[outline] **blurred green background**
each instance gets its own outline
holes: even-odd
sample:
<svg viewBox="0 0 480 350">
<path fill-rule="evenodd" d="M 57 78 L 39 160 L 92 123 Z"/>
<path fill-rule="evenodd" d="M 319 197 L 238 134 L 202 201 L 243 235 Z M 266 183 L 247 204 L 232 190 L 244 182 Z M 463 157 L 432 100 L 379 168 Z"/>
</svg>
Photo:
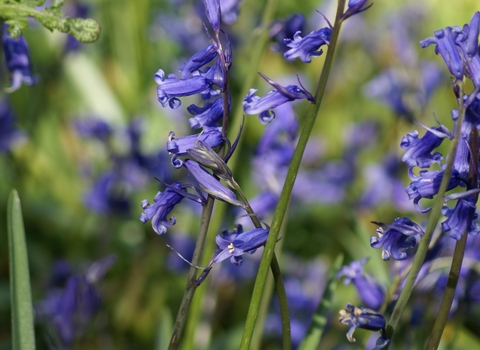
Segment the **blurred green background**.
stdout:
<svg viewBox="0 0 480 350">
<path fill-rule="evenodd" d="M 192 54 L 208 42 L 197 14 L 201 9 L 201 1 L 85 0 L 90 9 L 88 16 L 99 22 L 102 28 L 100 39 L 92 44 L 81 44 L 78 50 L 65 53 L 66 34 L 53 33 L 32 22 L 24 34 L 29 44 L 34 71 L 41 79 L 36 85 L 23 87 L 11 94 L 0 92 L 0 97 L 9 100 L 19 127 L 28 137 L 27 141 L 0 156 L 0 243 L 0 349 L 10 349 L 10 330 L 6 220 L 6 200 L 11 188 L 17 188 L 22 204 L 28 245 L 33 298 L 35 303 L 45 297 L 53 263 L 59 259 L 66 259 L 81 272 L 90 262 L 115 253 L 119 258 L 101 285 L 104 304 L 92 327 L 75 349 L 162 349 L 169 337 L 168 324 L 175 318 L 187 276 L 168 268 L 166 238 L 156 235 L 149 224 L 139 222 L 141 200 L 147 198 L 152 202 L 155 193 L 163 187 L 151 176 L 144 187 L 127 192 L 132 208 L 129 214 L 100 214 L 90 211 L 82 200 L 99 174 L 112 167 L 112 156 L 101 142 L 82 139 L 74 130 L 73 121 L 92 116 L 105 120 L 115 128 L 111 148 L 117 156 L 129 152 L 124 130 L 132 119 L 142 117 L 145 127 L 140 142 L 142 153 L 151 154 L 164 148 L 170 129 L 181 135 L 189 133 L 186 108 L 192 99 L 186 99 L 178 110 L 163 109 L 156 99 L 156 86 L 152 75 L 160 68 L 171 74 Z M 345 198 L 337 203 L 298 203 L 291 210 L 283 236 L 283 254 L 307 261 L 315 258 L 325 271 L 337 255 L 344 252 L 346 261 L 371 256 L 367 270 L 387 285 L 390 273 L 388 263 L 381 261 L 380 251 L 370 248 L 369 239 L 376 229 L 371 220 L 390 222 L 396 217 L 407 214 L 420 222 L 427 219 L 411 210 L 402 211 L 387 202 L 371 208 L 353 207 L 367 184 L 362 168 L 381 161 L 388 151 L 402 156 L 399 142 L 402 136 L 418 127 L 410 119 L 398 116 L 386 105 L 365 95 L 364 85 L 386 68 L 401 69 L 414 80 L 418 68 L 404 66 L 396 51 L 390 20 L 398 15 L 411 29 L 411 42 L 419 59 L 436 61 L 445 73 L 445 79 L 424 108 L 414 107 L 414 117 L 426 125 L 433 125 L 432 112 L 444 124 L 451 128 L 450 110 L 456 107 L 447 70 L 432 48 L 421 50 L 418 41 L 432 35 L 434 30 L 450 25 L 464 25 L 479 8 L 477 1 L 375 1 L 373 7 L 345 23 L 324 102 L 312 138 L 322 140 L 322 157 L 312 165 L 343 158 L 345 130 L 353 123 L 372 120 L 379 124 L 376 143 L 359 152 L 355 181 L 347 188 Z M 253 284 L 252 279 L 231 285 L 209 282 L 216 270 L 200 288 L 205 288 L 203 311 L 197 325 L 195 349 L 235 349 L 243 324 Z M 246 0 L 241 6 L 238 23 L 223 26 L 234 44 L 230 85 L 235 109 L 247 91 L 240 91 L 244 76 L 250 72 L 249 58 L 258 30 L 264 2 Z M 286 62 L 279 53 L 266 49 L 259 70 L 273 79 L 298 73 L 307 88 L 313 89 L 320 73 L 324 55 L 307 65 L 299 61 Z M 251 197 L 257 190 L 250 175 L 250 158 L 264 128 L 254 116 L 247 116 L 239 164 L 235 177 Z M 352 349 L 359 347 L 346 342 L 347 327 L 338 324 L 336 312 L 347 302 L 359 301 L 354 288 L 339 284 L 332 314 L 332 323 L 320 348 Z M 303 13 L 308 20 L 307 32 L 325 26 L 324 20 L 313 11 L 317 8 L 333 19 L 334 2 L 279 1 L 275 17 L 281 20 L 293 12 Z M 186 233 L 194 237 L 198 221 L 195 212 L 180 206 L 172 213 L 179 221 L 166 234 Z M 480 346 L 480 339 L 471 333 L 475 326 L 446 330 L 445 337 L 455 335 L 455 349 L 471 349 Z M 2 58 L 0 82 L 2 88 L 9 86 L 9 78 Z M 274 335 L 263 341 L 262 349 L 280 348 Z M 36 327 L 38 350 L 47 348 L 41 327 Z M 222 221 L 222 227 L 232 228 L 234 219 L 232 213 Z M 308 103 L 295 104 L 300 121 Z M 173 23 L 180 22 L 190 33 L 179 33 Z M 179 43 L 178 34 L 192 37 L 191 42 Z M 266 84 L 257 79 L 260 94 L 268 91 Z M 408 180 L 405 166 L 402 178 L 406 187 Z M 357 340 L 369 336 L 358 330 Z M 210 231 L 209 240 L 219 233 Z"/>
</svg>

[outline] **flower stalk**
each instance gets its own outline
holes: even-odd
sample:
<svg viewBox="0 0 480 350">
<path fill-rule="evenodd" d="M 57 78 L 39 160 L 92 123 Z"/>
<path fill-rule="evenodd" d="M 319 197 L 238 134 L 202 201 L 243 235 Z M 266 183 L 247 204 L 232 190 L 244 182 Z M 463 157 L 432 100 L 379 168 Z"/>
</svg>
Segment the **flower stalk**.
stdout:
<svg viewBox="0 0 480 350">
<path fill-rule="evenodd" d="M 339 0 L 337 6 L 337 11 L 333 31 L 323 69 L 316 89 L 315 98 L 316 103 L 312 105 L 309 111 L 290 165 L 278 205 L 275 212 L 269 236 L 267 240 L 255 283 L 251 301 L 249 307 L 243 335 L 240 346 L 240 350 L 248 350 L 249 348 L 260 306 L 269 266 L 273 258 L 275 246 L 286 211 L 296 177 L 299 169 L 303 154 L 320 108 L 326 85 L 331 69 L 336 46 L 341 26 L 341 17 L 344 12 L 345 6 L 345 0 Z"/>
</svg>

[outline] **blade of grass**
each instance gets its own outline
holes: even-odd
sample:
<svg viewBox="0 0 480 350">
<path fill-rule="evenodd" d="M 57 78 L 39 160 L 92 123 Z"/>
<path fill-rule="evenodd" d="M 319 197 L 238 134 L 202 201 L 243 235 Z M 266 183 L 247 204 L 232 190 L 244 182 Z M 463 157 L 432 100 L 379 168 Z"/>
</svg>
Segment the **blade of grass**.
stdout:
<svg viewBox="0 0 480 350">
<path fill-rule="evenodd" d="M 335 260 L 329 273 L 327 285 L 321 300 L 312 320 L 311 324 L 306 336 L 300 345 L 298 350 L 313 350 L 317 349 L 325 329 L 328 315 L 332 307 L 333 298 L 335 294 L 337 283 L 337 274 L 343 263 L 343 255 L 339 255 Z"/>
<path fill-rule="evenodd" d="M 19 196 L 16 190 L 12 190 L 8 200 L 7 219 L 9 250 L 10 294 L 11 298 L 11 307 L 12 339 L 13 349 L 20 350 L 28 350 L 35 349 L 35 339 L 34 332 L 33 311 L 31 293 L 27 249 L 22 215 Z"/>
</svg>

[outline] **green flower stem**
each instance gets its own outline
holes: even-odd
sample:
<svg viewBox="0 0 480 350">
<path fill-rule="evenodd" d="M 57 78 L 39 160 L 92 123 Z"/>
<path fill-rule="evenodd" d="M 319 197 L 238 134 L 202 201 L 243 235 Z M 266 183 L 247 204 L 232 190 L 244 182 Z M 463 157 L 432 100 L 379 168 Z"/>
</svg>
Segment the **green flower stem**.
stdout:
<svg viewBox="0 0 480 350">
<path fill-rule="evenodd" d="M 273 252 L 273 256 L 270 265 L 271 270 L 274 278 L 275 286 L 280 307 L 282 330 L 282 343 L 284 349 L 291 349 L 291 341 L 290 318 L 288 307 L 288 301 L 279 265 L 275 252 Z M 238 184 L 232 179 L 232 185 L 239 195 L 245 205 L 245 208 L 256 228 L 261 228 L 262 226 L 260 222 Z"/>
<path fill-rule="evenodd" d="M 240 350 L 248 350 L 254 329 L 270 263 L 272 261 L 274 250 L 286 211 L 293 187 L 300 165 L 303 154 L 320 108 L 326 85 L 331 69 L 335 50 L 341 26 L 340 16 L 343 14 L 345 7 L 345 0 L 339 0 L 337 6 L 337 12 L 334 27 L 324 65 L 317 87 L 315 95 L 316 103 L 311 107 L 306 119 L 288 171 L 284 186 L 274 216 L 271 229 L 267 240 L 255 283 L 251 301 L 249 307 L 247 318 L 240 346 Z"/>
<path fill-rule="evenodd" d="M 437 317 L 435 319 L 434 325 L 425 349 L 437 349 L 439 345 L 442 334 L 445 327 L 454 297 L 464 256 L 468 233 L 464 231 L 461 239 L 456 243 L 446 288 Z M 478 188 L 478 143 L 478 133 L 476 128 L 472 128 L 470 135 L 470 148 L 472 152 L 469 174 L 469 185 L 467 189 L 471 189 Z M 478 195 L 474 195 L 475 201 L 478 197 Z"/>
<path fill-rule="evenodd" d="M 420 243 L 404 286 L 396 303 L 389 322 L 386 327 L 387 338 L 391 339 L 397 327 L 407 303 L 413 291 L 414 285 L 427 253 L 429 245 L 438 222 L 443 204 L 443 199 L 452 173 L 453 165 L 460 136 L 461 127 L 465 114 L 465 108 L 462 103 L 459 103 L 459 115 L 457 121 L 457 126 L 454 138 L 452 141 L 444 174 L 434 205 L 431 211 L 425 232 Z M 461 93 L 458 101 L 463 101 L 463 86 L 460 86 Z M 384 349 L 388 349 L 390 342 Z"/>
<path fill-rule="evenodd" d="M 169 350 L 177 349 L 179 345 L 181 337 L 187 318 L 189 307 L 197 286 L 195 282 L 197 274 L 197 268 L 191 267 L 188 275 L 187 284 L 176 319 L 172 336 L 170 341 Z M 209 196 L 207 202 L 203 208 L 199 229 L 194 252 L 192 259 L 192 265 L 198 265 L 206 238 L 215 200 Z"/>
<path fill-rule="evenodd" d="M 25 20 L 21 20 L 27 17 L 31 17 L 40 23 L 50 31 L 57 30 L 61 32 L 71 34 L 78 40 L 82 42 L 95 42 L 100 37 L 101 28 L 99 24 L 92 19 L 70 18 L 64 18 L 60 17 L 61 11 L 56 8 L 52 11 L 46 10 L 38 10 L 34 7 L 17 3 L 13 4 L 0 3 L 0 18 L 7 20 L 16 20 L 23 30 L 27 25 Z M 16 38 L 21 34 L 19 30 L 15 30 L 11 35 Z"/>
<path fill-rule="evenodd" d="M 463 259 L 466 245 L 468 233 L 464 232 L 461 239 L 456 243 L 450 271 L 445 291 L 438 314 L 435 320 L 434 326 L 425 349 L 437 349 L 444 329 L 446 324 L 449 312 L 453 301 Z"/>
</svg>

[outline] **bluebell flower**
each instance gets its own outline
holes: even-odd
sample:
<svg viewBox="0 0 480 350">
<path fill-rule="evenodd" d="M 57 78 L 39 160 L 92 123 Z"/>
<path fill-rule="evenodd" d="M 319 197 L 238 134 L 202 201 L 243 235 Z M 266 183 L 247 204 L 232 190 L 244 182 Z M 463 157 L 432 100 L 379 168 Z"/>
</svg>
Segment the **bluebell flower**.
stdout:
<svg viewBox="0 0 480 350">
<path fill-rule="evenodd" d="M 220 31 L 221 21 L 220 0 L 203 0 L 203 2 L 205 7 L 205 11 L 207 18 L 213 29 L 215 33 L 219 33 Z"/>
<path fill-rule="evenodd" d="M 439 127 L 433 127 L 427 131 L 425 135 L 421 138 L 418 138 L 418 132 L 416 131 L 411 132 L 402 138 L 400 145 L 402 149 L 407 150 L 402 157 L 402 161 L 406 163 L 410 167 L 417 166 L 421 168 L 427 168 L 435 163 L 439 163 L 442 159 L 442 155 L 438 152 L 432 153 L 442 142 L 444 138 L 452 138 L 451 133 L 442 125 Z"/>
<path fill-rule="evenodd" d="M 314 104 L 314 97 L 307 91 L 295 85 L 289 85 L 286 87 L 274 82 L 264 75 L 259 73 L 266 81 L 276 89 L 271 91 L 262 97 L 255 96 L 256 89 L 250 89 L 243 101 L 244 112 L 249 115 L 259 114 L 259 120 L 265 125 L 275 118 L 275 113 L 270 110 L 283 104 L 299 99 L 307 99 Z"/>
<path fill-rule="evenodd" d="M 337 278 L 345 277 L 344 284 L 347 285 L 353 282 L 362 301 L 370 308 L 378 309 L 382 305 L 385 295 L 385 290 L 371 275 L 364 273 L 364 266 L 369 258 L 365 258 L 357 261 L 352 261 L 349 266 L 344 266 L 338 271 Z"/>
<path fill-rule="evenodd" d="M 444 207 L 442 214 L 448 218 L 446 221 L 442 222 L 442 230 L 447 233 L 450 233 L 450 236 L 456 240 L 460 240 L 462 236 L 465 232 L 471 235 L 477 235 L 480 231 L 480 227 L 474 222 L 477 218 L 475 200 L 469 196 L 458 200 L 454 209 L 449 209 L 448 207 Z"/>
<path fill-rule="evenodd" d="M 458 80 L 462 80 L 464 73 L 464 62 L 460 54 L 455 42 L 460 33 L 451 27 L 446 27 L 445 29 L 441 29 L 434 32 L 434 37 L 430 37 L 420 42 L 421 47 L 425 48 L 435 43 L 435 52 L 441 55 L 445 62 L 447 67 L 453 76 Z"/>
<path fill-rule="evenodd" d="M 163 192 L 159 191 L 154 198 L 154 203 L 150 204 L 146 199 L 141 202 L 143 213 L 141 214 L 139 220 L 145 223 L 151 219 L 152 227 L 157 234 L 165 234 L 168 228 L 176 223 L 176 218 L 172 216 L 167 220 L 167 216 L 175 207 L 178 204 L 182 201 L 185 196 L 181 193 L 188 193 L 181 182 L 175 182 Z"/>
<path fill-rule="evenodd" d="M 353 334 L 357 327 L 358 328 L 365 329 L 373 331 L 381 331 L 383 336 L 385 325 L 386 327 L 386 321 L 383 315 L 380 313 L 370 309 L 361 307 L 355 307 L 354 305 L 347 303 L 344 310 L 340 310 L 339 315 L 340 313 L 339 322 L 350 326 L 350 328 L 347 334 L 347 337 L 350 342 L 356 342 L 355 338 L 353 338 Z"/>
<path fill-rule="evenodd" d="M 2 99 L 0 102 L 0 153 L 6 152 L 12 149 L 14 146 L 19 144 L 26 140 L 26 136 L 24 132 L 20 131 L 16 126 L 13 112 L 10 107 L 7 101 Z"/>
<path fill-rule="evenodd" d="M 478 40 L 480 21 L 480 12 L 476 12 L 473 16 L 469 24 L 471 25 L 465 24 L 456 41 L 456 44 L 462 49 L 465 62 L 466 62 L 467 68 L 465 73 L 474 83 L 475 87 L 480 87 L 480 57 L 479 52 Z"/>
<path fill-rule="evenodd" d="M 164 108 L 168 104 L 173 109 L 177 108 L 182 104 L 178 97 L 189 96 L 204 92 L 210 89 L 213 83 L 207 76 L 203 75 L 198 71 L 194 72 L 190 78 L 186 79 L 180 79 L 174 74 L 165 75 L 164 71 L 160 69 L 154 76 L 154 80 L 158 84 L 157 91 L 158 100 Z"/>
<path fill-rule="evenodd" d="M 369 0 L 349 0 L 348 4 L 348 8 L 346 12 L 341 16 L 341 20 L 345 20 L 350 17 L 365 11 L 370 8 L 373 4 L 368 5 L 370 6 L 365 7 L 365 6 L 368 1 Z"/>
<path fill-rule="evenodd" d="M 217 179 L 211 174 L 202 167 L 196 162 L 187 159 L 183 164 L 188 170 L 192 177 L 195 186 L 199 188 L 213 197 L 236 206 L 244 207 L 243 203 L 237 200 L 235 195 L 230 189 L 225 186 Z"/>
<path fill-rule="evenodd" d="M 245 253 L 253 254 L 257 249 L 265 244 L 270 230 L 261 228 L 256 228 L 252 230 L 244 232 L 242 227 L 240 224 L 232 233 L 225 231 L 221 234 L 217 235 L 215 239 L 217 246 L 212 262 L 215 263 L 219 263 L 229 258 L 232 264 L 241 265 Z"/>
<path fill-rule="evenodd" d="M 207 145 L 211 148 L 214 148 L 220 145 L 224 142 L 224 138 L 221 132 L 221 127 L 216 127 L 218 128 L 213 128 L 199 134 L 196 134 L 175 138 L 175 132 L 170 132 L 168 141 L 166 145 L 168 152 L 174 155 L 172 158 L 172 165 L 177 168 L 181 167 L 183 163 L 176 157 L 188 155 L 188 149 L 193 149 L 196 143 L 200 141 Z"/>
<path fill-rule="evenodd" d="M 274 40 L 275 44 L 272 44 L 272 48 L 277 51 L 282 52 L 289 49 L 284 42 L 285 39 L 291 38 L 298 32 L 303 32 L 305 25 L 305 18 L 303 14 L 299 13 L 293 13 L 283 20 L 278 20 L 273 22 L 270 28 L 269 32 L 269 36 Z"/>
<path fill-rule="evenodd" d="M 6 64 L 8 69 L 12 75 L 12 86 L 6 90 L 11 93 L 19 88 L 23 82 L 28 85 L 32 85 L 36 83 L 38 79 L 32 75 L 32 67 L 28 45 L 25 39 L 22 35 L 17 39 L 9 37 L 8 30 L 8 25 L 4 23 L 3 28 L 2 43 Z"/>
<path fill-rule="evenodd" d="M 193 72 L 198 70 L 202 67 L 210 62 L 217 57 L 218 53 L 217 54 L 217 49 L 214 45 L 210 44 L 205 48 L 191 56 L 189 60 L 179 69 L 182 73 L 182 79 L 187 79 Z"/>
<path fill-rule="evenodd" d="M 319 48 L 324 45 L 328 45 L 331 37 L 332 32 L 331 28 L 326 27 L 312 32 L 306 36 L 302 38 L 300 30 L 294 34 L 293 39 L 285 39 L 283 43 L 291 49 L 284 53 L 284 58 L 288 60 L 292 60 L 298 57 L 305 63 L 311 63 L 311 57 L 316 57 L 320 56 L 324 52 Z"/>
<path fill-rule="evenodd" d="M 68 349 L 73 345 L 75 341 L 81 339 L 90 327 L 101 306 L 101 297 L 96 287 L 116 260 L 116 256 L 109 256 L 94 263 L 82 275 L 74 275 L 68 278 L 63 289 L 51 289 L 45 300 L 38 303 L 35 308 L 36 317 L 50 326 L 50 330 L 54 331 L 56 334 L 51 336 L 51 340 L 54 344 L 54 348 Z"/>
<path fill-rule="evenodd" d="M 406 189 L 409 199 L 414 199 L 413 203 L 414 203 L 416 209 L 421 212 L 427 212 L 432 208 L 427 208 L 423 209 L 419 207 L 418 202 L 423 198 L 431 199 L 438 193 L 442 179 L 444 174 L 444 170 L 421 170 L 418 176 L 413 173 L 412 168 L 409 168 L 409 176 L 413 181 Z M 464 180 L 457 170 L 453 169 L 446 191 L 448 191 L 462 184 Z"/>
<path fill-rule="evenodd" d="M 101 175 L 98 178 L 91 189 L 85 194 L 84 199 L 85 206 L 90 210 L 96 213 L 103 214 L 111 214 L 116 213 L 120 215 L 124 215 L 130 213 L 130 202 L 127 194 L 120 174 L 110 170 L 105 172 Z"/>
<path fill-rule="evenodd" d="M 224 113 L 223 104 L 223 98 L 218 98 L 212 102 L 207 102 L 203 107 L 199 107 L 193 104 L 188 107 L 187 109 L 190 114 L 195 117 L 189 119 L 190 127 L 193 129 L 203 128 L 206 132 L 213 128 L 217 128 L 219 123 L 223 118 Z M 231 97 L 229 93 L 229 113 L 231 109 Z"/>
<path fill-rule="evenodd" d="M 108 123 L 101 119 L 92 117 L 93 118 L 85 118 L 78 120 L 74 121 L 75 131 L 83 138 L 95 138 L 101 141 L 106 142 L 108 138 L 112 135 L 113 131 L 111 127 Z"/>
<path fill-rule="evenodd" d="M 414 247 L 416 243 L 416 237 L 421 237 L 424 233 L 423 229 L 417 224 L 406 217 L 395 219 L 391 225 L 377 222 L 372 222 L 380 226 L 376 230 L 378 237 L 371 236 L 370 241 L 371 248 L 382 248 L 382 259 L 386 261 L 392 257 L 396 260 L 405 260 L 407 256 L 406 250 Z M 387 229 L 385 231 L 383 227 Z"/>
</svg>

